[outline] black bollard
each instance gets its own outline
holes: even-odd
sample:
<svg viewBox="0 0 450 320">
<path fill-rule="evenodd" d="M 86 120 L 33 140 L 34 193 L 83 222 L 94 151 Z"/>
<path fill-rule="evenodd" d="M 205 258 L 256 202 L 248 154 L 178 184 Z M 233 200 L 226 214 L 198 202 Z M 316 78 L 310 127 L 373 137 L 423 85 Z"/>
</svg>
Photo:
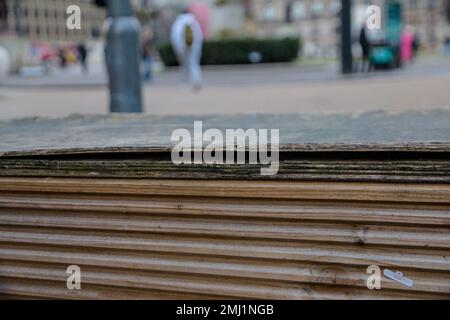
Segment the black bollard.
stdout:
<svg viewBox="0 0 450 320">
<path fill-rule="evenodd" d="M 341 69 L 343 74 L 349 74 L 353 72 L 352 42 L 351 27 L 351 4 L 352 6 L 351 0 L 342 0 L 341 11 L 341 64 L 342 68 Z"/>
<path fill-rule="evenodd" d="M 110 97 L 110 111 L 120 113 L 138 113 L 143 112 L 140 71 L 140 47 L 139 43 L 140 29 L 140 25 L 133 13 L 129 0 L 108 0 L 107 3 L 109 16 L 107 20 L 107 34 L 106 57 L 109 77 Z"/>
</svg>

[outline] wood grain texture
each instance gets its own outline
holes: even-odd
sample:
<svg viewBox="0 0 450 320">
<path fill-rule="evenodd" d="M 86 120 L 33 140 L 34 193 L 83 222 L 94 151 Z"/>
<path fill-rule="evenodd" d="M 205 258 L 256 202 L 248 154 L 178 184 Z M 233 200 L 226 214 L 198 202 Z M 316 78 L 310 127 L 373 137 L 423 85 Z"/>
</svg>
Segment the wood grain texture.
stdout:
<svg viewBox="0 0 450 320">
<path fill-rule="evenodd" d="M 80 293 L 79 298 L 108 298 L 129 290 L 139 293 L 128 298 L 189 297 L 276 299 L 355 299 L 450 298 L 450 185 L 376 184 L 281 182 L 268 182 L 167 180 L 145 180 L 42 178 L 0 178 L 0 278 L 7 279 L 0 288 L 3 295 L 23 295 L 31 297 L 52 297 L 78 298 L 65 291 L 65 268 L 72 264 L 80 265 L 88 292 Z M 401 271 L 416 282 L 413 289 L 383 278 L 383 291 L 367 291 L 365 269 L 372 264 Z M 30 291 L 23 290 L 19 283 L 31 283 Z M 35 292 L 36 288 L 41 288 L 40 294 Z"/>
<path fill-rule="evenodd" d="M 382 152 L 397 152 L 440 153 L 450 153 L 450 142 L 418 143 L 402 143 L 380 144 L 349 144 L 312 143 L 306 144 L 284 143 L 280 145 L 280 152 L 284 153 L 289 152 L 306 152 L 310 153 L 315 152 L 344 152 L 348 153 L 357 152 L 370 152 L 374 154 Z M 79 148 L 58 148 L 36 149 L 0 152 L 0 157 L 6 158 L 19 157 L 59 156 L 62 155 L 93 155 L 98 156 L 104 154 L 143 154 L 166 153 L 171 152 L 173 146 L 167 145 L 162 145 L 158 146 L 136 147 L 101 147 Z"/>
<path fill-rule="evenodd" d="M 261 176 L 261 165 L 217 165 L 213 166 L 199 165 L 184 165 L 176 166 L 169 161 L 127 160 L 54 160 L 50 159 L 42 160 L 12 160 L 0 158 L 0 175 L 14 177 L 33 177 L 114 178 L 183 179 L 222 180 L 296 180 L 309 181 L 324 180 L 328 181 L 387 182 L 411 182 L 450 183 L 450 160 L 414 160 L 392 161 L 380 160 L 376 161 L 360 160 L 327 160 L 323 161 L 293 160 L 282 160 L 277 175 L 271 176 Z"/>
<path fill-rule="evenodd" d="M 195 180 L 109 179 L 51 178 L 0 178 L 0 192 L 23 192 L 27 193 L 38 192 L 72 193 L 79 194 L 99 194 L 141 196 L 201 196 L 231 198 L 270 199 L 324 200 L 328 201 L 335 200 L 385 202 L 420 203 L 450 204 L 450 185 L 444 184 L 376 183 L 310 182 L 268 181 L 263 182 L 253 181 L 243 181 L 215 180 L 207 181 Z"/>
<path fill-rule="evenodd" d="M 450 186 L 447 150 L 431 147 L 423 153 L 416 149 L 389 155 L 389 151 L 353 153 L 332 148 L 331 158 L 314 149 L 307 152 L 296 149 L 282 161 L 284 175 L 272 180 L 261 180 L 248 174 L 249 168 L 230 168 L 224 179 L 218 179 L 220 168 L 172 170 L 158 149 L 152 156 L 128 150 L 76 154 L 70 151 L 7 154 L 0 158 L 0 298 L 134 299 L 450 299 Z M 368 290 L 366 268 L 372 264 L 402 272 L 415 283 L 412 288 L 383 277 L 381 290 Z M 82 269 L 82 291 L 66 290 L 66 267 L 75 264 Z M 122 161 L 127 161 L 128 167 L 121 171 Z"/>
</svg>

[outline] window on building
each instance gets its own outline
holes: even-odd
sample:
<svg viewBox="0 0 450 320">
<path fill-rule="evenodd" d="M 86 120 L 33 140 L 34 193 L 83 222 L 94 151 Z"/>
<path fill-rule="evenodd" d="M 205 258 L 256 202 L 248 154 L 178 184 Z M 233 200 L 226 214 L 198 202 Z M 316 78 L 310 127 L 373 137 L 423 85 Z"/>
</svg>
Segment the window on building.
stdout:
<svg viewBox="0 0 450 320">
<path fill-rule="evenodd" d="M 276 9 L 274 4 L 270 2 L 268 2 L 263 6 L 262 15 L 263 20 L 268 21 L 274 21 L 276 18 Z"/>
<path fill-rule="evenodd" d="M 311 10 L 311 14 L 312 12 L 313 16 L 321 16 L 323 14 L 324 4 L 320 1 L 315 1 L 312 5 Z"/>
<path fill-rule="evenodd" d="M 306 17 L 306 11 L 305 4 L 302 2 L 298 2 L 298 1 L 293 4 L 292 14 L 294 19 L 297 20 L 302 19 Z"/>
<path fill-rule="evenodd" d="M 8 7 L 6 1 L 7 0 L 0 0 L 0 32 L 5 31 L 7 30 L 8 24 Z"/>
<path fill-rule="evenodd" d="M 330 4 L 330 11 L 331 15 L 338 15 L 341 9 L 341 1 L 339 0 L 333 0 Z"/>
</svg>

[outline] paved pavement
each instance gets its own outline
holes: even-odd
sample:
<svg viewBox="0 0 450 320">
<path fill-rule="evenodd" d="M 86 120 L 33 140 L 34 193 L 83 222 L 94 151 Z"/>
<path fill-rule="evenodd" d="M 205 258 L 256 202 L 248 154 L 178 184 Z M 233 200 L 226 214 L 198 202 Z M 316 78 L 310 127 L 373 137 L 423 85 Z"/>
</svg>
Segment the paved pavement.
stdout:
<svg viewBox="0 0 450 320">
<path fill-rule="evenodd" d="M 411 67 L 395 72 L 381 72 L 368 75 L 359 75 L 351 77 L 341 77 L 333 65 L 303 66 L 285 64 L 276 65 L 206 68 L 205 73 L 205 88 L 200 92 L 193 92 L 187 87 L 180 85 L 177 71 L 170 70 L 159 75 L 154 84 L 146 86 L 144 90 L 145 112 L 152 115 L 162 116 L 169 115 L 260 114 L 307 114 L 312 115 L 335 114 L 345 114 L 353 116 L 369 112 L 383 111 L 389 113 L 402 113 L 411 111 L 450 110 L 450 59 L 421 59 Z M 97 82 L 93 76 L 89 85 L 76 85 L 77 79 L 84 79 L 82 75 L 77 75 L 78 70 L 68 70 L 72 75 L 58 74 L 49 78 L 41 79 L 43 83 L 16 83 L 0 88 L 0 119 L 11 119 L 27 117 L 46 117 L 53 118 L 64 117 L 74 114 L 89 114 L 104 115 L 108 113 L 108 93 L 105 85 Z M 60 79 L 61 85 L 52 87 L 51 82 Z M 70 85 L 62 81 L 73 82 Z"/>
<path fill-rule="evenodd" d="M 237 65 L 227 66 L 210 66 L 204 67 L 204 81 L 209 86 L 235 86 L 265 84 L 284 84 L 304 82 L 335 80 L 343 79 L 339 72 L 339 66 L 331 61 L 305 62 L 298 63 L 286 64 Z M 90 88 L 97 86 L 102 87 L 107 86 L 107 78 L 104 65 L 100 63 L 91 64 L 89 74 L 84 74 L 78 65 L 72 66 L 65 69 L 53 68 L 49 76 L 13 76 L 8 78 L 3 85 L 7 88 Z M 357 73 L 347 78 L 355 79 L 390 78 L 402 78 L 414 76 L 427 76 L 446 75 L 450 74 L 450 58 L 436 57 L 425 57 L 420 59 L 413 65 L 394 72 L 389 71 L 368 73 Z M 170 68 L 157 73 L 151 86 L 156 87 L 177 86 L 180 82 L 180 76 L 177 68 Z"/>
</svg>

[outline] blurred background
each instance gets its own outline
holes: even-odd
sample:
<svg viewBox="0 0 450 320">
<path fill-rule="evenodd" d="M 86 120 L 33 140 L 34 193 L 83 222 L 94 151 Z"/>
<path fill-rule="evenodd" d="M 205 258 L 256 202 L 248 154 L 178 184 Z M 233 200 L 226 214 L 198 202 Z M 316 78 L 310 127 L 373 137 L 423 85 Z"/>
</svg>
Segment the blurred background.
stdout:
<svg viewBox="0 0 450 320">
<path fill-rule="evenodd" d="M 141 26 L 141 44 L 148 50 L 142 60 L 143 110 L 150 115 L 269 114 L 290 114 L 294 113 L 325 114 L 344 113 L 356 115 L 361 113 L 377 111 L 390 112 L 424 112 L 428 110 L 450 111 L 450 0 L 351 1 L 351 31 L 349 51 L 343 50 L 342 0 L 131 0 L 133 11 Z M 109 114 L 108 78 L 105 63 L 105 20 L 108 14 L 103 1 L 84 0 L 0 0 L 0 120 L 30 117 L 64 118 L 72 114 Z M 202 91 L 193 91 L 180 80 L 176 59 L 170 44 L 170 28 L 177 15 L 187 8 L 200 24 L 204 38 L 202 62 L 204 79 Z M 361 33 L 369 5 L 378 5 L 382 10 L 382 29 L 365 35 L 370 46 L 370 53 L 365 62 Z M 81 7 L 81 30 L 70 30 L 66 27 L 67 7 L 75 3 Z M 404 59 L 401 55 L 402 37 L 406 31 L 413 37 L 412 56 Z M 342 54 L 351 54 L 352 60 L 342 61 Z M 151 71 L 145 70 L 146 62 Z"/>
</svg>

